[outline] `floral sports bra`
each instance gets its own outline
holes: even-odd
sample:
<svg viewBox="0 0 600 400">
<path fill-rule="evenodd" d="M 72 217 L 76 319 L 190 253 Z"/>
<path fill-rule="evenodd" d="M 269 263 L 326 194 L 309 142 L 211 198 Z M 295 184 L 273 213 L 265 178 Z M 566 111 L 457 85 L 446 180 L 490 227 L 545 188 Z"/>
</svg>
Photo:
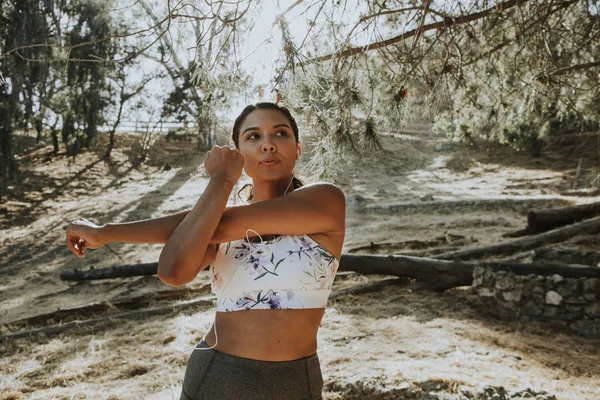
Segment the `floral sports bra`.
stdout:
<svg viewBox="0 0 600 400">
<path fill-rule="evenodd" d="M 325 308 L 340 261 L 307 235 L 280 235 L 271 240 L 263 240 L 250 243 L 245 239 L 219 244 L 213 263 L 209 266 L 212 292 L 218 296 L 216 311 L 233 311 L 259 309 L 284 309 Z"/>
</svg>

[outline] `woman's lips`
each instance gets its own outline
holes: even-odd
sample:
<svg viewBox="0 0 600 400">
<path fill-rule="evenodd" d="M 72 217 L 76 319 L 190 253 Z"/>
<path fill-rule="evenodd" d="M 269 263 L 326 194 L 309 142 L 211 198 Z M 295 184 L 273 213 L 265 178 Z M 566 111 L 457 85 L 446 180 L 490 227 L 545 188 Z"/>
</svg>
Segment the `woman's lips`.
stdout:
<svg viewBox="0 0 600 400">
<path fill-rule="evenodd" d="M 261 165 L 268 167 L 271 167 L 275 165 L 279 164 L 279 161 L 270 161 L 266 162 L 262 162 Z"/>
</svg>

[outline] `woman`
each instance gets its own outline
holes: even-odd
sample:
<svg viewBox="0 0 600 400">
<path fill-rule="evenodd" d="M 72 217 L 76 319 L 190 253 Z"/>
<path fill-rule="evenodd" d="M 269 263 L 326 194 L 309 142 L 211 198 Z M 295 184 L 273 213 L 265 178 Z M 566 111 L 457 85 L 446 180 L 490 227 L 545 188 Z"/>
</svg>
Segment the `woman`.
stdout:
<svg viewBox="0 0 600 400">
<path fill-rule="evenodd" d="M 109 242 L 166 243 L 159 257 L 158 277 L 171 286 L 180 286 L 193 280 L 199 272 L 209 267 L 213 291 L 217 296 L 217 309 L 214 324 L 191 354 L 185 374 L 181 399 L 287 399 L 320 399 L 323 383 L 317 352 L 317 333 L 338 266 L 345 234 L 345 196 L 338 187 L 327 183 L 304 185 L 292 175 L 302 151 L 296 122 L 287 108 L 271 103 L 259 103 L 245 108 L 234 124 L 232 136 L 236 150 L 215 146 L 207 153 L 204 165 L 210 178 L 207 188 L 192 210 L 162 218 L 123 224 L 109 224 L 97 230 L 86 220 L 72 222 L 67 229 L 67 244 L 76 255 L 83 257 L 85 248 L 97 248 Z M 225 207 L 231 192 L 243 169 L 253 182 L 247 205 Z"/>
</svg>

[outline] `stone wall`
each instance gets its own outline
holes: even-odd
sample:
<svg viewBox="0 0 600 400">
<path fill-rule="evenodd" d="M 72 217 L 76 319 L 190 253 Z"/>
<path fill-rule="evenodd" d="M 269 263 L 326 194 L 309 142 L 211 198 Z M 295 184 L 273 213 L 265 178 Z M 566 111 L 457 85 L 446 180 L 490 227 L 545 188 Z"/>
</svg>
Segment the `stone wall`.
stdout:
<svg viewBox="0 0 600 400">
<path fill-rule="evenodd" d="M 495 271 L 489 268 L 475 267 L 473 275 L 472 292 L 482 298 L 487 305 L 492 307 L 500 316 L 514 316 L 529 320 L 534 319 L 560 321 L 579 334 L 589 337 L 600 337 L 600 278 L 565 278 L 559 275 L 546 276 L 536 275 L 519 275 L 506 271 Z"/>
</svg>

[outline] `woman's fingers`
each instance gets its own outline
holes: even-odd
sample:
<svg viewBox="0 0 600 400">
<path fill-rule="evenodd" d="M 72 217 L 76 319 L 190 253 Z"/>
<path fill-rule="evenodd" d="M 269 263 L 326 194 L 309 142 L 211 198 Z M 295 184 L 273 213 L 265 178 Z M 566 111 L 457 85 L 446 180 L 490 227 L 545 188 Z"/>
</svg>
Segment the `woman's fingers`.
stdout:
<svg viewBox="0 0 600 400">
<path fill-rule="evenodd" d="M 81 258 L 84 256 L 83 250 L 83 246 L 85 246 L 85 240 L 78 236 L 73 233 L 70 225 L 67 229 L 67 234 L 66 243 L 70 251 L 77 256 Z"/>
<path fill-rule="evenodd" d="M 78 250 L 75 246 L 76 242 L 77 242 L 78 238 L 73 237 L 72 233 L 70 231 L 69 226 L 67 229 L 67 235 L 66 242 L 67 246 L 72 253 L 76 255 L 78 255 Z"/>
</svg>

